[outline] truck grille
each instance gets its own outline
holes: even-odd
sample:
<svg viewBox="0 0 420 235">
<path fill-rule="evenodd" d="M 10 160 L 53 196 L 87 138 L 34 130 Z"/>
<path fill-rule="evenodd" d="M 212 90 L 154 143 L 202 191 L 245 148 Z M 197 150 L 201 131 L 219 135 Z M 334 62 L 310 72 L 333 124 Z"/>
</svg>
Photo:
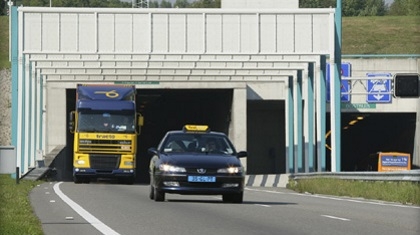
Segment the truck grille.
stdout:
<svg viewBox="0 0 420 235">
<path fill-rule="evenodd" d="M 79 142 L 79 151 L 84 152 L 92 152 L 110 153 L 108 154 L 115 153 L 132 153 L 133 151 L 132 146 L 132 142 L 129 140 L 91 140 L 81 139 Z"/>
<path fill-rule="evenodd" d="M 90 155 L 90 160 L 91 168 L 98 169 L 117 169 L 119 168 L 120 160 L 120 155 L 97 155 L 94 154 Z"/>
</svg>

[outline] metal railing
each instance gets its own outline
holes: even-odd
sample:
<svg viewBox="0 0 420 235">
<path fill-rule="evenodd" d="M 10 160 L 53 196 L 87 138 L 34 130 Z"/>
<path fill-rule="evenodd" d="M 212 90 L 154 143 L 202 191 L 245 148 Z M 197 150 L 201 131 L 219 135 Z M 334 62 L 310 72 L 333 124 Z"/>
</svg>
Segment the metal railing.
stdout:
<svg viewBox="0 0 420 235">
<path fill-rule="evenodd" d="M 290 180 L 294 180 L 314 178 L 330 178 L 350 180 L 373 181 L 403 181 L 420 182 L 420 170 L 412 170 L 408 171 L 383 172 L 324 172 L 304 173 L 300 173 L 290 174 L 289 177 Z"/>
</svg>

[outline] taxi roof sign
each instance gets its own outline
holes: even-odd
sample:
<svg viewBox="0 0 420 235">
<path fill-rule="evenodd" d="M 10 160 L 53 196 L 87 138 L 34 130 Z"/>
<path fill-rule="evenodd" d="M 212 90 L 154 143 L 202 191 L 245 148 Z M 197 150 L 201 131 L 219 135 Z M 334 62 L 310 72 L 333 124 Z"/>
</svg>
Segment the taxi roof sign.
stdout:
<svg viewBox="0 0 420 235">
<path fill-rule="evenodd" d="M 194 125 L 188 124 L 190 125 L 186 125 L 183 127 L 183 131 L 186 132 L 209 132 L 210 130 L 209 126 L 205 125 Z"/>
</svg>

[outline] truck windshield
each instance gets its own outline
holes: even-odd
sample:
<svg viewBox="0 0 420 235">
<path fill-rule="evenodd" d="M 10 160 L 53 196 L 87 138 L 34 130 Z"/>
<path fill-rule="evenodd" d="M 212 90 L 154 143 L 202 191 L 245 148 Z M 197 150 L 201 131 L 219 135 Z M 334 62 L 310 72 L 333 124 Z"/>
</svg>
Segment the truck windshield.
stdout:
<svg viewBox="0 0 420 235">
<path fill-rule="evenodd" d="M 78 132 L 106 132 L 113 133 L 111 132 L 134 133 L 135 131 L 135 115 L 132 113 L 126 113 L 120 112 L 116 113 L 95 111 L 78 111 L 78 119 L 77 128 Z"/>
</svg>

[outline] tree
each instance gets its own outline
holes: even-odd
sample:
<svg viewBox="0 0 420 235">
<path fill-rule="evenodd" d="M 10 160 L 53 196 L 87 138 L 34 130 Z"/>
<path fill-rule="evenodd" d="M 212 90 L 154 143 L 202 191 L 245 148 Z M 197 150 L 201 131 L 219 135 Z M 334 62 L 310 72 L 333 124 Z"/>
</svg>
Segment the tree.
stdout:
<svg viewBox="0 0 420 235">
<path fill-rule="evenodd" d="M 188 8 L 190 6 L 190 2 L 189 4 L 188 0 L 176 0 L 176 2 L 174 4 L 174 8 Z"/>
<path fill-rule="evenodd" d="M 363 8 L 364 8 L 365 0 L 347 0 L 343 2 L 342 7 L 342 15 L 345 16 L 359 16 Z"/>
<path fill-rule="evenodd" d="M 172 8 L 172 6 L 171 2 L 170 2 L 166 0 L 162 0 L 160 4 L 160 8 Z"/>
<path fill-rule="evenodd" d="M 51 5 L 54 7 L 103 7 L 124 8 L 131 7 L 131 4 L 127 2 L 122 2 L 119 0 L 51 0 Z M 21 5 L 28 6 L 33 6 L 46 7 L 50 6 L 50 0 L 22 0 Z"/>
<path fill-rule="evenodd" d="M 382 0 L 366 0 L 364 4 L 364 8 L 359 12 L 359 16 L 381 16 L 385 15 L 385 10 L 386 10 L 384 1 Z"/>
<path fill-rule="evenodd" d="M 0 1 L 0 8 L 1 10 L 0 15 L 6 15 L 8 10 L 8 6 L 5 1 Z"/>
<path fill-rule="evenodd" d="M 300 0 L 299 3 L 299 7 L 302 8 L 324 8 L 335 7 L 336 5 L 336 0 Z"/>
<path fill-rule="evenodd" d="M 149 8 L 159 8 L 159 4 L 158 1 L 149 1 Z"/>
<path fill-rule="evenodd" d="M 191 3 L 190 7 L 193 8 L 220 8 L 221 6 L 221 0 L 199 0 L 192 3 Z"/>
<path fill-rule="evenodd" d="M 390 15 L 413 15 L 411 16 L 418 15 L 416 16 L 420 15 L 420 0 L 394 0 L 390 7 L 389 12 Z"/>
</svg>

